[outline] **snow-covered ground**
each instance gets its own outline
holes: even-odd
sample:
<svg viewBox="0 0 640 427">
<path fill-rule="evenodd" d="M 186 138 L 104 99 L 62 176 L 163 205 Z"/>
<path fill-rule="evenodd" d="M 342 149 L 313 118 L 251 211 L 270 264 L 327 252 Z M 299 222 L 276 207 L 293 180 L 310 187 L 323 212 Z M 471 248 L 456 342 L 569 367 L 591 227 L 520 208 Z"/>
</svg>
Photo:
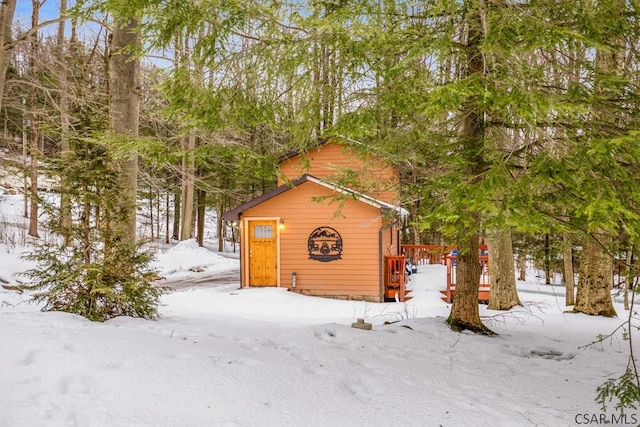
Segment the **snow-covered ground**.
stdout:
<svg viewBox="0 0 640 427">
<path fill-rule="evenodd" d="M 521 284 L 523 307 L 505 314 L 480 308 L 487 324 L 500 335 L 493 338 L 453 332 L 443 323 L 451 307 L 440 300 L 439 289 L 444 287 L 446 272 L 442 265 L 421 266 L 412 279 L 413 299 L 406 303 L 379 304 L 308 297 L 273 288 L 238 289 L 238 282 L 198 281 L 198 277 L 232 276 L 238 269 L 238 260 L 221 256 L 186 241 L 159 255 L 156 265 L 167 281 L 192 279 L 200 283 L 162 296 L 161 317 L 154 321 L 120 318 L 96 324 L 74 315 L 42 311 L 28 300 L 30 295 L 0 289 L 0 426 L 454 426 L 554 426 L 592 424 L 593 416 L 600 418 L 601 410 L 594 402 L 596 388 L 608 378 L 623 373 L 629 352 L 620 334 L 600 344 L 584 347 L 601 334 L 608 334 L 621 323 L 627 312 L 616 304 L 620 319 L 609 319 L 566 313 L 561 287 L 540 285 L 537 278 Z M 13 275 L 29 266 L 18 258 L 20 246 L 0 245 L 0 277 L 13 282 Z M 374 325 L 371 332 L 350 327 L 361 316 Z M 640 410 L 626 414 L 629 424 L 640 422 Z M 606 419 L 621 416 L 612 408 Z"/>
</svg>

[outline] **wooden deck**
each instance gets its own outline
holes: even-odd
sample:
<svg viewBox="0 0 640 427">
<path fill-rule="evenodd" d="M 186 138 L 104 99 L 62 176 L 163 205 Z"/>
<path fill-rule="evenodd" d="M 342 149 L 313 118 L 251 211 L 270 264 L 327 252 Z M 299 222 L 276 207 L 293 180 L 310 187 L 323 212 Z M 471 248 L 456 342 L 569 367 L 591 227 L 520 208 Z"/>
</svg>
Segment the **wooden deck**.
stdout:
<svg viewBox="0 0 640 427">
<path fill-rule="evenodd" d="M 451 251 L 455 247 L 451 247 L 439 245 L 401 245 L 401 253 L 407 258 L 412 260 L 416 265 L 439 264 L 445 265 L 445 258 Z"/>
<path fill-rule="evenodd" d="M 447 280 L 446 289 L 440 291 L 442 295 L 442 300 L 448 303 L 452 303 L 455 295 L 456 279 L 456 273 L 457 255 L 447 255 L 445 258 L 445 264 L 447 268 Z M 480 262 L 482 267 L 482 271 L 479 283 L 478 299 L 480 303 L 488 303 L 490 292 L 490 276 L 489 259 L 488 255 L 480 255 Z M 486 247 L 480 249 L 481 253 L 486 250 Z"/>
<path fill-rule="evenodd" d="M 447 267 L 447 279 L 446 288 L 440 291 L 442 295 L 442 300 L 448 303 L 452 303 L 455 295 L 456 279 L 456 267 L 457 259 L 455 246 L 429 245 L 401 245 L 401 252 L 406 258 L 410 259 L 417 265 L 442 264 Z M 480 261 L 482 265 L 482 272 L 479 284 L 479 302 L 488 304 L 490 288 L 490 272 L 488 254 L 486 245 L 479 245 Z"/>
<path fill-rule="evenodd" d="M 384 301 L 397 301 L 404 302 L 409 300 L 412 296 L 409 296 L 410 290 L 406 289 L 405 257 L 402 255 L 397 256 L 384 256 Z"/>
</svg>

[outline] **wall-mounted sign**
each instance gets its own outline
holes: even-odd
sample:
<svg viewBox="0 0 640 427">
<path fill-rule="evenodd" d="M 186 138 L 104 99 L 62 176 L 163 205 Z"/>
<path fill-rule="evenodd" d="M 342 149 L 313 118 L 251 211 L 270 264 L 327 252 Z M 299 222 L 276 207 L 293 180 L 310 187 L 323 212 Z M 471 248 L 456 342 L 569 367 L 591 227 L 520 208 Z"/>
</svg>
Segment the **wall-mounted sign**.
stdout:
<svg viewBox="0 0 640 427">
<path fill-rule="evenodd" d="M 308 241 L 308 245 L 309 259 L 325 262 L 341 259 L 341 255 L 343 247 L 342 239 L 340 235 L 334 228 L 323 226 L 313 230 L 309 236 Z"/>
</svg>

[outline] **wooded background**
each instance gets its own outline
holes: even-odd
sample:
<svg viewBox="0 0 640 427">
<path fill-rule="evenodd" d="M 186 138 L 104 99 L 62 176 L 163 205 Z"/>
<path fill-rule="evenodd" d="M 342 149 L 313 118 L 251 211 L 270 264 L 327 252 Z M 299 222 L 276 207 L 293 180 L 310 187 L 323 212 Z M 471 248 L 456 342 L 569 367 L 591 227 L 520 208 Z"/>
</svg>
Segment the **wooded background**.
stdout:
<svg viewBox="0 0 640 427">
<path fill-rule="evenodd" d="M 400 170 L 402 205 L 411 212 L 403 238 L 405 243 L 456 244 L 459 250 L 457 298 L 451 313 L 461 328 L 483 329 L 477 314 L 478 243 L 488 242 L 493 259 L 492 308 L 507 309 L 518 303 L 513 272 L 514 251 L 522 271 L 527 260 L 536 262 L 550 281 L 554 272 L 562 272 L 567 288 L 567 304 L 586 314 L 616 315 L 611 300 L 614 265 L 620 285 L 632 289 L 640 223 L 639 30 L 637 0 L 471 0 L 377 1 L 149 0 L 58 1 L 32 1 L 30 10 L 22 1 L 18 11 L 30 13 L 30 22 L 16 19 L 16 0 L 5 0 L 0 9 L 0 108 L 2 132 L 3 168 L 17 167 L 24 179 L 25 215 L 31 219 L 29 234 L 37 239 L 41 226 L 62 236 L 67 244 L 77 238 L 87 252 L 92 242 L 120 233 L 119 241 L 163 240 L 196 238 L 202 245 L 206 212 L 216 212 L 219 249 L 234 239 L 233 230 L 221 221 L 221 213 L 275 186 L 278 157 L 292 150 L 304 150 L 329 137 L 383 158 Z M 60 200 L 56 206 L 41 204 L 42 177 L 54 177 Z M 144 205 L 144 234 L 137 229 L 136 205 Z M 57 224 L 38 224 L 39 209 L 46 209 Z M 578 270 L 577 301 L 574 297 L 574 267 Z M 346 173 L 341 184 L 349 186 L 354 177 Z"/>
</svg>

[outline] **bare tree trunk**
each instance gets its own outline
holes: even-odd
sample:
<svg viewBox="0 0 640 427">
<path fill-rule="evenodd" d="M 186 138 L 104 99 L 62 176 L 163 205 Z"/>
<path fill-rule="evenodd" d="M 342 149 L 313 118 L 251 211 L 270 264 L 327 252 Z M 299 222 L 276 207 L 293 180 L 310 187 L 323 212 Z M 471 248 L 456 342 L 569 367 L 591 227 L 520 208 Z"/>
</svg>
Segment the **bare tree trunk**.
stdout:
<svg viewBox="0 0 640 427">
<path fill-rule="evenodd" d="M 487 233 L 486 239 L 489 253 L 490 282 L 490 295 L 488 308 L 496 310 L 508 310 L 517 305 L 521 305 L 517 292 L 514 265 L 514 260 L 511 233 L 508 231 L 495 230 Z"/>
<path fill-rule="evenodd" d="M 611 294 L 613 283 L 613 259 L 607 251 L 610 246 L 612 239 L 606 234 L 601 234 L 597 236 L 600 242 L 597 241 L 593 238 L 587 238 L 583 246 L 582 257 L 575 305 L 573 311 L 593 315 L 599 315 L 607 317 L 613 317 L 617 315 L 612 302 Z"/>
<path fill-rule="evenodd" d="M 545 233 L 544 248 L 544 257 L 545 279 L 545 284 L 550 285 L 551 283 L 551 261 L 550 248 L 549 235 Z"/>
<path fill-rule="evenodd" d="M 121 22 L 116 20 L 110 40 L 109 67 L 109 84 L 110 118 L 109 128 L 112 134 L 125 138 L 134 139 L 138 137 L 140 88 L 139 84 L 139 60 L 129 49 L 139 46 L 138 19 L 133 18 Z M 136 236 L 136 207 L 138 163 L 137 154 L 131 154 L 129 158 L 121 159 L 118 165 L 121 184 L 123 191 L 121 201 L 122 205 L 128 213 L 128 218 L 119 225 L 123 230 L 125 239 L 131 243 L 135 242 Z"/>
<path fill-rule="evenodd" d="M 30 192 L 30 200 L 31 198 L 30 206 L 29 229 L 28 233 L 30 237 L 39 238 L 38 227 L 38 163 L 39 155 L 38 140 L 39 136 L 37 127 L 34 120 L 32 120 L 31 129 L 30 161 L 30 179 L 31 183 Z"/>
<path fill-rule="evenodd" d="M 155 241 L 154 228 L 154 211 L 153 213 L 154 207 L 153 203 L 154 195 L 152 190 L 150 187 L 149 192 L 149 200 L 148 198 L 149 203 L 150 219 L 151 239 L 152 242 Z"/>
<path fill-rule="evenodd" d="M 64 164 L 68 164 L 70 160 L 70 148 L 68 135 L 70 127 L 69 114 L 69 102 L 67 78 L 67 61 L 65 61 L 65 52 L 64 48 L 66 20 L 63 19 L 59 22 L 57 34 L 57 47 L 58 73 L 60 93 L 61 134 L 60 138 L 61 148 L 61 157 Z M 67 176 L 64 174 L 61 176 L 60 223 L 65 245 L 68 244 L 69 237 L 72 224 L 71 213 L 71 202 L 69 194 L 69 185 Z M 60 17 L 66 15 L 67 0 L 60 0 Z"/>
<path fill-rule="evenodd" d="M 218 239 L 218 251 L 223 253 L 224 249 L 224 242 L 225 238 L 224 233 L 224 221 L 222 217 L 224 210 L 224 196 L 220 193 L 219 198 L 217 215 L 216 228 L 216 232 Z"/>
<path fill-rule="evenodd" d="M 159 240 L 160 239 L 161 233 L 160 234 L 161 226 L 161 206 L 161 196 L 159 188 L 156 194 L 156 195 L 157 200 L 156 201 L 156 236 Z"/>
<path fill-rule="evenodd" d="M 624 295 L 624 310 L 630 310 L 629 293 L 631 285 L 634 280 L 635 273 L 632 267 L 633 259 L 633 246 L 630 246 L 627 250 L 626 254 L 625 265 L 625 272 Z"/>
<path fill-rule="evenodd" d="M 23 181 L 24 209 L 23 214 L 25 218 L 29 218 L 29 177 L 27 163 L 29 142 L 28 139 L 28 127 L 27 127 L 29 111 L 26 102 L 26 98 L 23 98 L 23 115 L 22 138 L 22 153 Z"/>
<path fill-rule="evenodd" d="M 7 73 L 11 61 L 12 39 L 12 25 L 16 7 L 17 0 L 3 0 L 0 4 L 0 111 L 3 105 L 4 91 L 6 83 Z"/>
<path fill-rule="evenodd" d="M 165 242 L 163 243 L 168 244 L 170 241 L 170 214 L 169 216 L 170 208 L 170 194 L 168 190 L 166 193 L 165 207 L 166 211 L 165 222 Z"/>
<path fill-rule="evenodd" d="M 570 306 L 575 304 L 575 284 L 572 254 L 572 243 L 568 233 L 564 232 L 563 235 L 563 272 L 565 285 L 566 301 L 566 306 Z"/>
<path fill-rule="evenodd" d="M 38 161 L 40 157 L 38 119 L 36 114 L 38 103 L 38 91 L 37 86 L 35 83 L 30 91 L 30 96 L 29 105 L 31 130 L 30 135 L 30 179 L 31 183 L 30 194 L 31 201 L 30 206 L 29 229 L 28 233 L 30 237 L 39 238 L 38 229 Z M 39 46 L 38 39 L 38 31 L 34 31 L 31 36 L 29 66 L 29 72 L 35 82 L 38 74 L 37 69 L 37 58 Z M 32 28 L 36 28 L 39 22 L 39 14 L 41 4 L 39 0 L 32 0 L 32 15 L 31 24 Z"/>
<path fill-rule="evenodd" d="M 192 131 L 187 137 L 183 138 L 183 145 L 182 149 L 186 153 L 183 159 L 182 166 L 182 194 L 181 229 L 180 240 L 186 240 L 193 237 L 194 208 L 195 196 L 194 198 L 195 188 L 194 182 L 195 178 L 193 152 L 195 145 L 196 135 Z"/>
<path fill-rule="evenodd" d="M 518 265 L 519 275 L 518 280 L 523 281 L 527 280 L 526 279 L 527 258 L 527 254 L 524 248 L 520 248 L 519 253 L 518 251 L 517 267 Z"/>
<path fill-rule="evenodd" d="M 479 316 L 478 297 L 479 282 L 482 270 L 479 259 L 479 234 L 473 234 L 461 245 L 458 246 L 458 251 L 456 271 L 456 284 L 455 295 L 450 315 L 447 322 L 451 327 L 455 331 L 468 330 L 478 333 L 493 334 L 481 321 Z"/>
<path fill-rule="evenodd" d="M 181 195 L 177 188 L 174 192 L 174 196 L 173 200 L 174 204 L 173 214 L 174 212 L 173 222 L 173 226 L 172 239 L 179 240 L 180 234 L 181 212 Z"/>
<path fill-rule="evenodd" d="M 202 190 L 198 190 L 197 217 L 197 242 L 200 247 L 204 246 L 204 241 L 205 219 L 205 207 L 206 191 Z"/>
</svg>

